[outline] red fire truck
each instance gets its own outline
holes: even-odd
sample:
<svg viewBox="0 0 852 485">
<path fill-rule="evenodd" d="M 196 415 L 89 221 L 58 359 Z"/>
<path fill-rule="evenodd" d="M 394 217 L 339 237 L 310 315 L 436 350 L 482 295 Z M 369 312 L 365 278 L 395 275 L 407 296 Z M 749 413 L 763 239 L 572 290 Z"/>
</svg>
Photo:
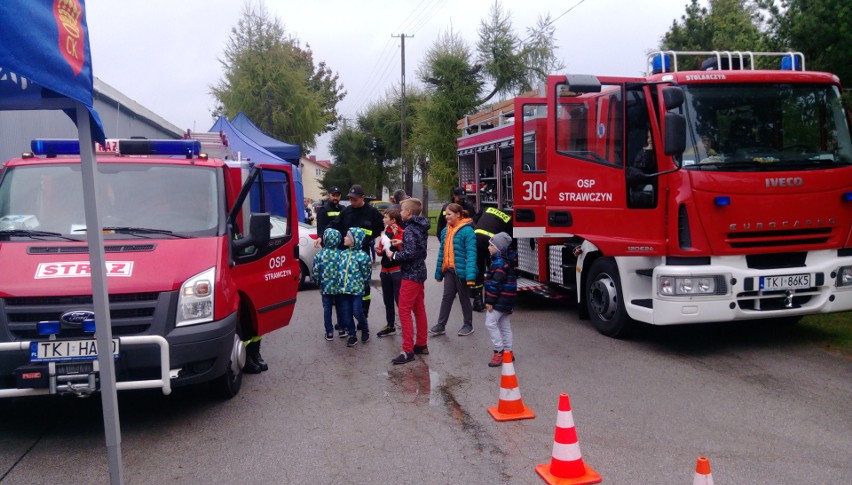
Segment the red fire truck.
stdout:
<svg viewBox="0 0 852 485">
<path fill-rule="evenodd" d="M 298 236 L 294 184 L 289 166 L 225 161 L 200 154 L 200 142 L 189 140 L 107 140 L 109 153 L 97 157 L 97 197 L 104 240 L 117 389 L 160 388 L 168 395 L 172 387 L 207 382 L 217 394 L 232 398 L 240 389 L 246 353 L 243 341 L 287 325 L 293 313 L 299 279 Z M 5 163 L 0 182 L 0 304 L 0 397 L 71 393 L 85 396 L 99 390 L 95 328 L 83 202 L 80 158 L 77 140 L 36 140 L 31 152 Z"/>
<path fill-rule="evenodd" d="M 519 257 L 519 289 L 576 297 L 581 317 L 591 319 L 599 332 L 613 337 L 626 336 L 635 321 L 663 325 L 758 319 L 794 321 L 804 315 L 852 310 L 852 147 L 849 118 L 842 107 L 840 79 L 833 74 L 805 71 L 805 57 L 799 53 L 711 52 L 658 52 L 648 56 L 648 77 L 612 77 L 581 75 L 552 75 L 542 89 L 459 120 L 458 163 L 460 181 L 474 194 L 478 210 L 494 207 L 512 214 Z M 700 70 L 682 70 L 677 67 L 695 56 L 707 57 Z M 769 61 L 782 68 L 758 69 Z"/>
</svg>

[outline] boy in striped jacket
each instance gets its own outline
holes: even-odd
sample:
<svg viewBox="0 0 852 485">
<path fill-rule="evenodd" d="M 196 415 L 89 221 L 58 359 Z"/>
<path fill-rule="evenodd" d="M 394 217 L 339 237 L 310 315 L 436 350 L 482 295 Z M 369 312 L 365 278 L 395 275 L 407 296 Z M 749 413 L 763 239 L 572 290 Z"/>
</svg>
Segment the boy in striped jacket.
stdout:
<svg viewBox="0 0 852 485">
<path fill-rule="evenodd" d="M 491 258 L 491 263 L 485 276 L 485 293 L 486 315 L 485 324 L 493 344 L 493 355 L 488 367 L 499 367 L 502 363 L 504 349 L 512 351 L 512 333 L 510 319 L 510 315 L 513 311 L 517 293 L 516 276 L 514 268 L 516 264 L 516 256 L 510 247 L 512 240 L 506 232 L 500 232 L 491 237 L 488 248 Z"/>
</svg>

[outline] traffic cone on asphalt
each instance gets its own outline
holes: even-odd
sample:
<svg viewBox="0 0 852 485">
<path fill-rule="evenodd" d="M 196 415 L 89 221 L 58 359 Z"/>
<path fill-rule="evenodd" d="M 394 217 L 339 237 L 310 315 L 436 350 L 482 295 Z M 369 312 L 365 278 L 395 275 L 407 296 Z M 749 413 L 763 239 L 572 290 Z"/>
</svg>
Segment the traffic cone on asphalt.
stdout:
<svg viewBox="0 0 852 485">
<path fill-rule="evenodd" d="M 488 407 L 487 410 L 496 421 L 502 421 L 526 419 L 530 419 L 535 417 L 534 412 L 523 403 L 514 369 L 512 352 L 508 350 L 503 352 L 503 358 L 501 370 L 501 379 L 499 399 L 497 406 Z"/>
<path fill-rule="evenodd" d="M 693 485 L 714 485 L 709 459 L 700 455 L 697 459 L 696 468 Z"/>
<path fill-rule="evenodd" d="M 554 442 L 552 453 L 552 459 L 550 463 L 537 465 L 535 470 L 547 483 L 553 485 L 557 484 L 576 485 L 600 483 L 603 479 L 596 471 L 584 463 L 581 455 L 568 395 L 562 392 L 559 401 Z"/>
</svg>

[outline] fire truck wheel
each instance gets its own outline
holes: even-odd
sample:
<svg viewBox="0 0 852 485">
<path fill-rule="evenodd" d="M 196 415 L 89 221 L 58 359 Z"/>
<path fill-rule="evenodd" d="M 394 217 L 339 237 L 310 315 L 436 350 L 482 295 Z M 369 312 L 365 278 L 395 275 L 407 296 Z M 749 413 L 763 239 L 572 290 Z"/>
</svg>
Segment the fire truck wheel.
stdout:
<svg viewBox="0 0 852 485">
<path fill-rule="evenodd" d="M 610 258 L 603 257 L 593 261 L 586 283 L 585 300 L 589 315 L 596 328 L 601 334 L 611 337 L 618 338 L 625 337 L 630 329 L 632 323 L 627 315 L 624 304 L 619 273 L 615 261 Z"/>
<path fill-rule="evenodd" d="M 229 364 L 224 374 L 220 376 L 211 382 L 211 389 L 214 395 L 221 398 L 228 399 L 235 397 L 240 392 L 243 374 L 242 369 L 245 363 L 246 356 L 245 345 L 244 346 L 239 330 L 234 334 L 234 344 L 231 350 Z"/>
</svg>

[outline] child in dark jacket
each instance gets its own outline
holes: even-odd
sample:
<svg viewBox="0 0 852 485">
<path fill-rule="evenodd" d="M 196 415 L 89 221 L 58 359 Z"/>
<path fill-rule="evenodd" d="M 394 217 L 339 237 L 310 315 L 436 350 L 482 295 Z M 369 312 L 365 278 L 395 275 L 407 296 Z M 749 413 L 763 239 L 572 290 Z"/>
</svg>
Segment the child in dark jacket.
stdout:
<svg viewBox="0 0 852 485">
<path fill-rule="evenodd" d="M 512 239 L 507 233 L 501 232 L 496 234 L 490 239 L 488 248 L 491 255 L 491 264 L 485 276 L 485 302 L 487 310 L 485 324 L 493 344 L 493 356 L 488 365 L 493 368 L 501 365 L 504 350 L 512 351 L 512 334 L 510 316 L 513 311 L 517 292 L 516 276 L 514 268 L 516 257 L 510 247 Z"/>
<path fill-rule="evenodd" d="M 377 254 L 382 254 L 380 278 L 386 315 L 386 326 L 377 333 L 378 338 L 396 334 L 395 317 L 395 304 L 398 305 L 402 276 L 399 262 L 393 260 L 384 253 L 387 248 L 393 253 L 399 250 L 398 246 L 392 245 L 389 241 L 397 240 L 401 241 L 403 237 L 402 221 L 400 211 L 396 209 L 388 209 L 384 211 L 383 221 L 385 228 L 382 237 L 376 239 L 376 246 Z"/>
<path fill-rule="evenodd" d="M 402 276 L 399 303 L 399 314 L 402 331 L 402 352 L 392 360 L 392 364 L 403 364 L 413 361 L 415 354 L 425 355 L 429 353 L 427 345 L 427 320 L 425 308 L 425 291 L 426 270 L 425 261 L 427 253 L 428 230 L 430 226 L 429 220 L 421 216 L 422 204 L 418 199 L 410 198 L 403 201 L 401 205 L 401 213 L 404 231 L 400 250 L 396 252 L 385 251 L 385 255 L 400 263 Z M 412 317 L 412 313 L 416 320 L 416 332 Z"/>
</svg>

